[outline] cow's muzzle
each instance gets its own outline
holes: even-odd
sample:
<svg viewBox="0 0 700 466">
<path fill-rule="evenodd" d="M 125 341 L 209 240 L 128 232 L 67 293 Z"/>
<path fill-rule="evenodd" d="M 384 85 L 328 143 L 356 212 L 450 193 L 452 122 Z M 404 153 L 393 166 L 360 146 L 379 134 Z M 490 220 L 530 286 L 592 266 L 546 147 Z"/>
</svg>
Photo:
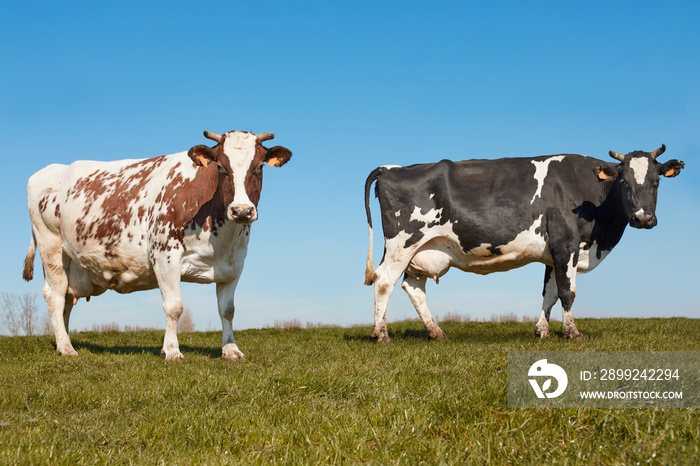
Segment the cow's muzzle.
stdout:
<svg viewBox="0 0 700 466">
<path fill-rule="evenodd" d="M 244 224 L 254 222 L 257 218 L 257 211 L 255 207 L 251 205 L 235 205 L 230 208 L 230 218 L 235 222 Z"/>
<path fill-rule="evenodd" d="M 658 221 L 654 213 L 650 213 L 643 211 L 634 214 L 630 222 L 630 226 L 641 229 L 650 229 L 657 225 Z"/>
</svg>

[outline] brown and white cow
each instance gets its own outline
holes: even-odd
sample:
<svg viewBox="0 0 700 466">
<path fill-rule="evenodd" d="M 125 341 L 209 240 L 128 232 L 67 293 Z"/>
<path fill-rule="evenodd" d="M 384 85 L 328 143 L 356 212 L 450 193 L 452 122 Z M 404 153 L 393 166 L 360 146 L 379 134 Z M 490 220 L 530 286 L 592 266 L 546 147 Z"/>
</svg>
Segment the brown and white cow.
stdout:
<svg viewBox="0 0 700 466">
<path fill-rule="evenodd" d="M 246 257 L 251 225 L 258 217 L 257 207 L 261 192 L 263 165 L 283 166 L 293 154 L 287 149 L 278 145 L 267 150 L 261 143 L 274 137 L 273 133 L 256 134 L 235 131 L 219 134 L 205 131 L 204 136 L 217 142 L 214 148 L 199 144 L 188 151 L 148 159 L 107 162 L 77 161 L 70 165 L 50 165 L 34 174 L 28 182 L 28 201 L 33 233 L 23 273 L 25 280 L 32 280 L 35 252 L 38 245 L 45 276 L 43 291 L 52 320 L 58 353 L 65 355 L 77 355 L 68 336 L 69 316 L 78 299 L 99 295 L 110 288 L 122 294 L 159 287 L 166 316 L 166 329 L 162 352 L 168 360 L 183 360 L 176 333 L 176 324 L 183 310 L 180 282 L 216 283 L 218 307 L 222 323 L 222 358 L 232 360 L 245 359 L 233 337 L 234 294 Z"/>
</svg>

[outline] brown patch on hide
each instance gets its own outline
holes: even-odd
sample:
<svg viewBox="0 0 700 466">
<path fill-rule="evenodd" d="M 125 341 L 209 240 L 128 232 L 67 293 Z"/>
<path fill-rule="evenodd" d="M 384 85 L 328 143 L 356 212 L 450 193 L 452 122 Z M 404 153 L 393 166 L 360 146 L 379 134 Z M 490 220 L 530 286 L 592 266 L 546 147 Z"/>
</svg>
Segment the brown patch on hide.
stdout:
<svg viewBox="0 0 700 466">
<path fill-rule="evenodd" d="M 76 222 L 77 239 L 83 243 L 90 239 L 95 239 L 105 247 L 107 257 L 114 258 L 118 256 L 114 251 L 121 239 L 121 233 L 131 222 L 135 214 L 132 207 L 137 204 L 155 169 L 165 162 L 165 156 L 144 160 L 124 167 L 116 174 L 98 170 L 86 177 L 79 179 L 73 188 L 68 192 L 68 196 L 78 200 L 82 195 L 85 199 L 82 218 Z M 102 198 L 101 202 L 97 201 Z"/>
<path fill-rule="evenodd" d="M 162 183 L 154 180 L 154 176 L 162 176 L 163 171 L 157 169 L 170 161 L 166 156 L 162 156 L 137 162 L 122 168 L 117 174 L 98 170 L 87 176 L 79 179 L 67 195 L 75 199 L 84 198 L 83 215 L 76 222 L 77 240 L 83 243 L 92 238 L 105 247 L 106 256 L 113 259 L 117 258 L 116 250 L 123 237 L 124 230 L 131 224 L 141 225 L 142 229 L 149 231 L 154 240 L 153 247 L 157 250 L 165 250 L 169 239 L 174 238 L 181 242 L 184 235 L 184 228 L 192 219 L 203 204 L 210 200 L 216 190 L 218 168 L 216 164 L 198 167 L 194 180 L 184 180 L 178 170 L 180 163 L 173 164 Z M 155 203 L 147 204 L 145 198 L 147 190 L 159 190 Z"/>
<path fill-rule="evenodd" d="M 46 195 L 41 198 L 38 205 L 39 211 L 43 213 L 46 210 L 48 202 L 48 195 Z"/>
<path fill-rule="evenodd" d="M 185 228 L 195 217 L 201 208 L 213 198 L 219 185 L 218 164 L 212 163 L 206 166 L 198 167 L 196 177 L 191 181 L 183 180 L 180 174 L 173 178 L 173 182 L 165 185 L 164 198 L 169 200 L 167 212 L 155 220 L 160 223 L 170 222 L 177 233 L 168 235 L 171 237 L 175 236 L 181 241 Z"/>
</svg>

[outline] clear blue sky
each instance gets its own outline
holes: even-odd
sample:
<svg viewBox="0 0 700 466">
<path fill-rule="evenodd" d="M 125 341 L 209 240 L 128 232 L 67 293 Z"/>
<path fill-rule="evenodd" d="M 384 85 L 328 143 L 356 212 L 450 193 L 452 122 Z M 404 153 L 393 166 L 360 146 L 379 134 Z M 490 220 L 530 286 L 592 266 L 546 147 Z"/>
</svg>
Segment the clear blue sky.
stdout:
<svg viewBox="0 0 700 466">
<path fill-rule="evenodd" d="M 4 166 L 0 174 L 4 226 L 0 230 L 0 292 L 41 294 L 42 278 L 38 256 L 35 280 L 26 285 L 20 275 L 31 232 L 26 203 L 26 181 L 35 172 L 49 163 L 146 157 L 177 152 L 206 142 L 201 131 L 247 130 L 276 132 L 274 143 L 288 147 L 295 155 L 286 167 L 266 170 L 259 220 L 254 226 L 247 261 L 237 294 L 236 328 L 258 327 L 288 319 L 339 324 L 370 323 L 373 317 L 373 289 L 362 285 L 368 240 L 362 191 L 366 176 L 375 166 L 479 157 L 525 156 L 574 152 L 608 160 L 608 151 L 654 150 L 664 142 L 669 148 L 661 159 L 680 158 L 688 165 L 679 178 L 662 180 L 657 213 L 660 224 L 651 232 L 628 229 L 621 243 L 595 272 L 579 277 L 575 317 L 700 316 L 698 262 L 700 135 L 700 2 L 654 2 L 637 0 L 606 2 L 381 2 L 377 1 L 329 2 L 147 2 L 5 2 L 0 9 L 0 129 Z M 508 312 L 536 317 L 540 311 L 543 265 L 535 264 L 512 272 L 480 276 L 453 270 L 437 284 L 428 285 L 428 301 L 434 315 L 456 312 L 478 318 Z M 127 295 L 108 292 L 74 308 L 72 323 L 77 329 L 108 322 L 165 328 L 158 290 Z M 212 286 L 184 285 L 184 304 L 192 310 L 198 329 L 220 328 Z M 390 303 L 389 320 L 417 316 L 405 294 L 398 286 Z M 381 258 L 381 238 L 375 237 L 375 263 Z M 374 219 L 378 219 L 378 204 L 373 200 Z"/>
</svg>

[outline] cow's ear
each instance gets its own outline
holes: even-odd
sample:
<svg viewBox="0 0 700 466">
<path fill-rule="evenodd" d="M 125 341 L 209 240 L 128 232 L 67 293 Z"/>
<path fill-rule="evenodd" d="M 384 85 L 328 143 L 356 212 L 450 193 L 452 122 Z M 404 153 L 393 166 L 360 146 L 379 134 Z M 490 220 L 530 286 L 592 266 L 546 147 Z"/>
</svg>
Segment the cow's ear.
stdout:
<svg viewBox="0 0 700 466">
<path fill-rule="evenodd" d="M 613 169 L 609 167 L 597 167 L 596 170 L 596 175 L 599 180 L 604 181 L 612 179 L 615 177 L 615 173 Z"/>
<path fill-rule="evenodd" d="M 213 150 L 209 147 L 205 145 L 197 145 L 188 150 L 188 155 L 197 166 L 207 167 L 211 162 L 216 162 L 216 156 Z"/>
<path fill-rule="evenodd" d="M 673 177 L 677 176 L 684 167 L 685 166 L 684 162 L 673 159 L 668 161 L 665 163 L 659 166 L 659 170 L 660 174 L 666 177 Z"/>
<path fill-rule="evenodd" d="M 279 146 L 275 146 L 267 150 L 265 158 L 265 162 L 269 165 L 275 167 L 280 167 L 287 163 L 290 159 L 292 155 L 291 151 L 285 147 Z"/>
</svg>

